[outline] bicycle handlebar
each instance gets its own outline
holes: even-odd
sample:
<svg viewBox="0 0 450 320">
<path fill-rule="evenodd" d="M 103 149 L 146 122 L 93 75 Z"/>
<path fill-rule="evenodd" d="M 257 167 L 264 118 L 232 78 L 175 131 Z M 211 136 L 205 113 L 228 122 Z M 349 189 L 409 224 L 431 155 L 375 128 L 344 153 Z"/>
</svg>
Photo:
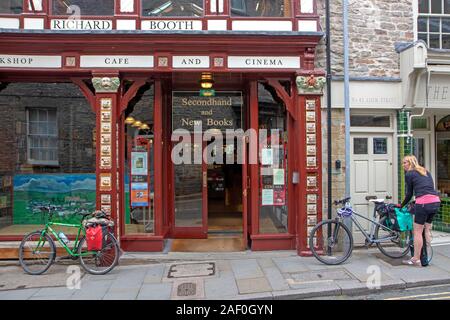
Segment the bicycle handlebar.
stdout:
<svg viewBox="0 0 450 320">
<path fill-rule="evenodd" d="M 345 204 L 350 201 L 351 197 L 346 197 L 348 198 L 345 198 L 341 200 L 335 200 L 334 203 L 336 205 L 341 204 Z"/>
</svg>

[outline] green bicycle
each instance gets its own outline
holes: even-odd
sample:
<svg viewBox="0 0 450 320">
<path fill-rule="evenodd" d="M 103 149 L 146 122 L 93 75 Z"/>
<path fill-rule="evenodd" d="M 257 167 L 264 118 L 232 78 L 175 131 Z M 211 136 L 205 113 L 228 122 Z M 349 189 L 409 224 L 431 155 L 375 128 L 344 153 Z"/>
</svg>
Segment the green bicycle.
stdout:
<svg viewBox="0 0 450 320">
<path fill-rule="evenodd" d="M 97 275 L 101 275 L 109 272 L 117 265 L 119 257 L 119 247 L 118 242 L 109 229 L 107 234 L 103 236 L 102 249 L 97 251 L 88 250 L 86 238 L 86 232 L 83 223 L 87 217 L 92 215 L 92 213 L 84 212 L 76 212 L 82 216 L 80 224 L 71 224 L 55 222 L 52 221 L 53 215 L 56 211 L 56 207 L 52 206 L 41 207 L 41 211 L 48 214 L 49 218 L 43 230 L 34 231 L 24 236 L 19 248 L 19 260 L 21 265 L 25 272 L 32 275 L 44 274 L 56 259 L 56 248 L 55 243 L 50 234 L 59 242 L 69 255 L 68 257 L 74 260 L 80 259 L 80 263 L 85 270 L 89 273 Z M 73 244 L 73 248 L 69 248 L 67 239 L 62 238 L 53 228 L 54 226 L 78 228 L 77 236 Z"/>
</svg>

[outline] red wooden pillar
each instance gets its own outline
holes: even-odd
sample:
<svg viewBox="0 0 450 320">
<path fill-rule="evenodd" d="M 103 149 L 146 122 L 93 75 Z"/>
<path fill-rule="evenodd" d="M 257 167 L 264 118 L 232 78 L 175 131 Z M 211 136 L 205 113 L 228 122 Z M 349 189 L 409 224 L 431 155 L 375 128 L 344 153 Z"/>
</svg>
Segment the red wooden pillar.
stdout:
<svg viewBox="0 0 450 320">
<path fill-rule="evenodd" d="M 94 106 L 96 115 L 96 187 L 96 207 L 105 211 L 110 214 L 115 224 L 115 230 L 118 238 L 120 238 L 120 215 L 118 202 L 119 196 L 118 165 L 119 159 L 118 154 L 119 150 L 118 121 L 118 112 L 120 104 L 120 96 L 118 92 L 120 81 L 117 76 L 109 74 L 95 74 L 92 80 L 95 90 Z"/>
<path fill-rule="evenodd" d="M 322 220 L 322 163 L 321 104 L 321 97 L 324 81 L 324 77 L 304 76 L 298 76 L 297 81 L 298 95 L 296 99 L 296 105 L 298 112 L 298 120 L 296 126 L 298 141 L 299 164 L 300 174 L 298 193 L 298 198 L 297 245 L 297 250 L 299 255 L 306 256 L 311 255 L 309 248 L 309 234 L 311 230 L 316 224 Z"/>
<path fill-rule="evenodd" d="M 155 235 L 163 235 L 163 161 L 163 104 L 162 87 L 161 80 L 155 80 L 154 85 L 154 140 L 154 181 L 155 189 L 154 187 L 155 221 Z"/>
<path fill-rule="evenodd" d="M 259 165 L 258 161 L 255 163 L 251 162 L 249 166 L 250 166 L 250 204 L 251 226 L 250 233 L 251 237 L 259 234 Z M 254 80 L 250 82 L 250 129 L 255 131 L 257 133 L 256 137 L 256 141 L 252 142 L 257 144 L 256 148 L 250 144 L 249 152 L 257 152 L 256 156 L 256 160 L 260 159 L 258 156 L 259 144 L 259 140 L 258 136 L 259 132 L 258 105 L 258 82 Z M 255 155 L 249 155 L 250 158 L 255 158 Z"/>
</svg>

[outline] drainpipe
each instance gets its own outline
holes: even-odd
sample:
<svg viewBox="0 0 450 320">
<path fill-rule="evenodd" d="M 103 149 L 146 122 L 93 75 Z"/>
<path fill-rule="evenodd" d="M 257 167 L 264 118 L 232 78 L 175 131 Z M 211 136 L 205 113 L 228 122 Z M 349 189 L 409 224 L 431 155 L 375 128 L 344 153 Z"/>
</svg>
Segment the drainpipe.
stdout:
<svg viewBox="0 0 450 320">
<path fill-rule="evenodd" d="M 425 100 L 425 105 L 422 109 L 422 110 L 421 114 L 410 115 L 408 118 L 408 132 L 407 134 L 408 140 L 412 139 L 412 118 L 415 117 L 422 117 L 424 114 L 429 105 L 429 86 L 430 78 L 431 74 L 427 67 L 426 69 L 421 70 L 419 74 L 417 76 L 414 95 L 411 107 L 415 107 L 417 98 L 418 90 L 420 84 L 420 80 L 422 76 L 426 73 Z M 409 141 L 410 144 L 413 141 Z"/>
<path fill-rule="evenodd" d="M 327 201 L 328 219 L 332 219 L 332 163 L 331 158 L 332 152 L 331 121 L 331 82 L 332 78 L 331 71 L 331 47 L 330 24 L 330 0 L 326 0 L 326 60 L 327 70 L 326 75 L 327 81 L 327 171 L 328 203 Z M 332 233 L 330 232 L 331 225 L 329 224 L 328 234 Z"/>
<path fill-rule="evenodd" d="M 345 179 L 345 197 L 350 197 L 350 131 L 350 112 L 349 89 L 349 47 L 348 24 L 348 0 L 343 0 L 343 26 L 344 48 L 344 95 L 345 117 Z"/>
</svg>

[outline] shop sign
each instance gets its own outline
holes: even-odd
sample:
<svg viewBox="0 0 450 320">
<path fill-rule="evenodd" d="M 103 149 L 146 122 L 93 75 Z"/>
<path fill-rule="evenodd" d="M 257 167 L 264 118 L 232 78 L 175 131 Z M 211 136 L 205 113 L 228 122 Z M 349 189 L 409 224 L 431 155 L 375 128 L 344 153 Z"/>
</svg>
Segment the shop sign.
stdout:
<svg viewBox="0 0 450 320">
<path fill-rule="evenodd" d="M 173 56 L 173 68 L 209 68 L 210 64 L 208 56 Z"/>
<path fill-rule="evenodd" d="M 61 56 L 45 56 L 13 55 L 4 55 L 0 54 L 0 68 L 4 67 L 5 68 L 61 68 L 62 64 L 61 60 Z"/>
<path fill-rule="evenodd" d="M 51 29 L 54 30 L 112 30 L 112 20 L 91 20 L 69 19 L 52 19 L 51 22 Z"/>
<path fill-rule="evenodd" d="M 202 21 L 196 20 L 146 20 L 141 23 L 141 30 L 164 31 L 172 31 L 170 30 L 185 31 L 202 30 Z"/>
<path fill-rule="evenodd" d="M 117 55 L 109 56 L 101 56 L 93 55 L 91 56 L 80 56 L 80 67 L 83 68 L 153 68 L 154 64 L 154 56 L 121 56 Z"/>
<path fill-rule="evenodd" d="M 240 68 L 263 69 L 300 69 L 300 57 L 287 57 L 265 56 L 229 56 L 228 59 L 228 68 Z"/>
<path fill-rule="evenodd" d="M 229 129 L 233 130 L 242 128 L 242 92 L 216 92 L 214 97 L 205 97 L 199 96 L 199 91 L 188 92 L 174 91 L 172 102 L 172 124 L 173 130 L 180 129 L 184 129 L 192 132 L 196 129 L 204 131 L 210 129 L 218 129 L 222 131 Z"/>
</svg>

